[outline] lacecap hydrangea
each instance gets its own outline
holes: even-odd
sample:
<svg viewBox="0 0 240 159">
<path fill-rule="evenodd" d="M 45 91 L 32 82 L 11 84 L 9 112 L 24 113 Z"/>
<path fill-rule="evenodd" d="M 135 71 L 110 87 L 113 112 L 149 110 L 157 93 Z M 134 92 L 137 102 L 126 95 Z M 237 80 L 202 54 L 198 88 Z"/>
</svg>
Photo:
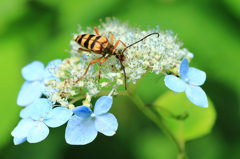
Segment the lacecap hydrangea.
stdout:
<svg viewBox="0 0 240 159">
<path fill-rule="evenodd" d="M 40 61 L 35 61 L 23 68 L 22 72 L 23 76 L 26 80 L 21 89 L 18 98 L 18 104 L 25 107 L 20 114 L 21 120 L 12 133 L 15 145 L 26 141 L 33 143 L 39 142 L 46 138 L 49 132 L 48 127 L 57 127 L 62 125 L 68 121 L 65 136 L 67 143 L 75 145 L 83 145 L 92 142 L 96 137 L 98 132 L 102 133 L 108 136 L 114 135 L 118 127 L 118 122 L 114 115 L 108 112 L 112 106 L 113 100 L 112 96 L 117 95 L 119 86 L 124 85 L 124 75 L 119 61 L 114 55 L 109 58 L 99 66 L 99 62 L 92 65 L 85 76 L 81 80 L 77 80 L 85 73 L 86 69 L 90 62 L 102 56 L 103 55 L 90 52 L 78 51 L 80 46 L 75 40 L 78 35 L 85 34 L 95 34 L 93 27 L 88 28 L 85 30 L 79 25 L 78 32 L 74 34 L 70 43 L 71 49 L 67 51 L 70 53 L 70 57 L 62 60 L 52 60 L 45 69 Z M 205 80 L 205 73 L 188 68 L 188 62 L 193 58 L 193 54 L 186 49 L 182 47 L 182 43 L 178 41 L 177 36 L 171 31 L 161 31 L 157 25 L 154 29 L 142 30 L 137 27 L 129 27 L 128 23 L 121 23 L 120 20 L 107 18 L 98 28 L 100 35 L 109 39 L 113 33 L 114 41 L 119 40 L 123 41 L 127 46 L 152 33 L 159 33 L 159 36 L 153 35 L 126 49 L 124 53 L 125 58 L 123 62 L 126 73 L 127 84 L 130 83 L 136 84 L 137 79 L 141 79 L 146 72 L 165 75 L 165 85 L 176 92 L 181 92 L 185 91 L 189 99 L 195 104 L 202 107 L 207 107 L 207 98 L 202 89 L 200 96 L 198 90 Z M 110 89 L 109 93 L 99 98 L 94 107 L 91 103 L 91 98 L 101 95 L 103 90 Z M 192 96 L 188 96 L 190 88 L 197 88 L 190 92 L 195 92 Z M 126 47 L 119 43 L 117 49 L 123 49 Z M 75 104 L 78 100 L 82 100 L 82 105 Z M 200 73 L 201 81 L 195 81 Z M 41 98 L 42 93 L 47 99 Z M 177 85 L 181 83 L 181 88 Z M 41 124 L 41 129 L 37 127 Z M 194 100 L 195 97 L 200 100 Z M 40 111 L 41 107 L 45 108 Z M 58 114 L 62 115 L 61 119 Z M 40 135 L 42 131 L 44 135 Z"/>
</svg>

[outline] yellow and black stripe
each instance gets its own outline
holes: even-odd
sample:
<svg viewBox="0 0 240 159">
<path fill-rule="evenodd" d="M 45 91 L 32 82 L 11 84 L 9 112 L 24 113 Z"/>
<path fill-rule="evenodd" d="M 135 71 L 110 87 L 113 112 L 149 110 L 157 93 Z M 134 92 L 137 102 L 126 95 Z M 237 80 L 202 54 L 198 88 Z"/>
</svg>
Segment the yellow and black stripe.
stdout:
<svg viewBox="0 0 240 159">
<path fill-rule="evenodd" d="M 103 44 L 108 42 L 107 38 L 104 37 L 99 35 L 85 34 L 81 34 L 83 35 L 79 35 L 75 40 L 77 43 L 86 48 L 89 50 L 90 50 L 96 53 L 101 53 L 103 48 Z"/>
</svg>

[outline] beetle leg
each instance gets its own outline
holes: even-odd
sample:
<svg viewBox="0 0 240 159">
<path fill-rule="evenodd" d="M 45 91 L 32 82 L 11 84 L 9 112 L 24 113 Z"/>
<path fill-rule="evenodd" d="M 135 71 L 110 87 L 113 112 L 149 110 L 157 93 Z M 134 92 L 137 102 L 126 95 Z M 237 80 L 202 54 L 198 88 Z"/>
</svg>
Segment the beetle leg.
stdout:
<svg viewBox="0 0 240 159">
<path fill-rule="evenodd" d="M 96 35 L 99 35 L 99 32 L 97 27 L 95 25 L 94 28 Z"/>
<path fill-rule="evenodd" d="M 120 40 L 117 40 L 114 46 L 115 49 L 118 45 L 119 43 L 120 42 L 126 47 L 128 46 Z"/>
<path fill-rule="evenodd" d="M 86 49 L 80 48 L 78 48 L 78 52 L 83 51 L 87 52 L 91 52 L 91 51 Z"/>
<path fill-rule="evenodd" d="M 117 40 L 114 46 L 114 48 L 113 53 L 114 53 L 120 41 L 126 48 L 128 46 L 120 40 Z"/>
<path fill-rule="evenodd" d="M 87 73 L 91 65 L 101 60 L 103 57 L 100 57 L 96 59 L 91 61 L 87 67 L 87 68 L 83 75 L 79 78 L 78 79 L 76 82 L 76 83 L 80 81 L 78 80 L 81 80 Z"/>
<path fill-rule="evenodd" d="M 100 63 L 99 74 L 98 78 L 100 81 L 101 69 L 101 64 L 105 62 L 111 55 L 107 55 L 109 56 L 102 58 L 104 59 L 101 59 Z"/>
<path fill-rule="evenodd" d="M 100 62 L 100 64 L 104 63 L 111 55 L 107 55 L 109 56 L 103 58 Z"/>
<path fill-rule="evenodd" d="M 110 44 L 113 44 L 114 38 L 114 34 L 111 34 L 110 39 Z"/>
</svg>

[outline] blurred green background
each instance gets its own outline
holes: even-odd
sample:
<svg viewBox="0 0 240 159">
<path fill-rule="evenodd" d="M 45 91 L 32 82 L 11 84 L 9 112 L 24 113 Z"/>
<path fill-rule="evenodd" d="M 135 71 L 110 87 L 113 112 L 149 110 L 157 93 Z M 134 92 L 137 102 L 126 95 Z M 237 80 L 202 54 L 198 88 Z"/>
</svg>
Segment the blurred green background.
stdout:
<svg viewBox="0 0 240 159">
<path fill-rule="evenodd" d="M 203 70 L 207 73 L 207 81 L 202 87 L 214 103 L 217 114 L 216 123 L 211 133 L 203 137 L 187 142 L 186 147 L 189 158 L 200 159 L 211 159 L 240 158 L 240 114 L 239 110 L 240 102 L 240 78 L 239 74 L 240 66 L 240 0 L 100 0 L 70 0 L 66 1 L 52 0 L 0 0 L 0 41 L 1 59 L 0 68 L 2 73 L 1 79 L 0 134 L 0 159 L 43 159 L 111 158 L 120 159 L 124 158 L 135 159 L 154 159 L 158 158 L 167 159 L 176 158 L 177 150 L 174 144 L 163 134 L 161 130 L 138 110 L 128 98 L 120 97 L 115 98 L 113 107 L 110 111 L 117 117 L 119 124 L 117 134 L 110 138 L 100 134 L 94 142 L 84 146 L 71 146 L 66 143 L 64 138 L 65 126 L 55 129 L 51 129 L 50 135 L 43 141 L 37 144 L 24 143 L 17 146 L 13 145 L 10 133 L 19 121 L 19 112 L 22 108 L 16 105 L 17 94 L 24 80 L 21 75 L 21 68 L 34 60 L 39 60 L 47 64 L 50 60 L 58 58 L 64 59 L 70 55 L 63 50 L 69 49 L 69 42 L 72 37 L 70 33 L 76 33 L 78 23 L 85 28 L 100 24 L 98 20 L 113 16 L 123 21 L 129 21 L 131 26 L 138 25 L 143 29 L 152 28 L 159 25 L 162 30 L 172 29 L 184 43 L 184 47 L 190 50 L 195 56 L 190 65 Z M 154 102 L 159 93 L 167 90 L 163 84 L 163 78 L 157 83 L 153 82 L 157 76 L 149 74 L 143 79 L 139 93 L 146 103 Z"/>
</svg>

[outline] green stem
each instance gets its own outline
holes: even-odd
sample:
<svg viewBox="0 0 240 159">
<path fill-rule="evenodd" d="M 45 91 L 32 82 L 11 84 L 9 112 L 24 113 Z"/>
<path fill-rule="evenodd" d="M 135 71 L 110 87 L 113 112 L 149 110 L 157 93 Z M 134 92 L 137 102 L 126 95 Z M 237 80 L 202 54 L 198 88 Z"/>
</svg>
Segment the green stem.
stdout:
<svg viewBox="0 0 240 159">
<path fill-rule="evenodd" d="M 68 103 L 71 104 L 72 104 L 84 98 L 84 96 L 80 96 L 75 98 L 74 98 Z"/>
<path fill-rule="evenodd" d="M 187 159 L 187 157 L 185 151 L 185 144 L 184 140 L 180 140 L 175 137 L 164 123 L 163 124 L 162 118 L 161 118 L 154 113 L 154 112 L 149 109 L 148 108 L 134 91 L 130 91 L 130 89 L 127 90 L 129 91 L 124 94 L 128 94 L 130 98 L 138 107 L 142 112 L 154 122 L 155 122 L 160 129 L 162 129 L 165 134 L 171 138 L 176 145 L 179 153 L 177 159 Z"/>
</svg>

